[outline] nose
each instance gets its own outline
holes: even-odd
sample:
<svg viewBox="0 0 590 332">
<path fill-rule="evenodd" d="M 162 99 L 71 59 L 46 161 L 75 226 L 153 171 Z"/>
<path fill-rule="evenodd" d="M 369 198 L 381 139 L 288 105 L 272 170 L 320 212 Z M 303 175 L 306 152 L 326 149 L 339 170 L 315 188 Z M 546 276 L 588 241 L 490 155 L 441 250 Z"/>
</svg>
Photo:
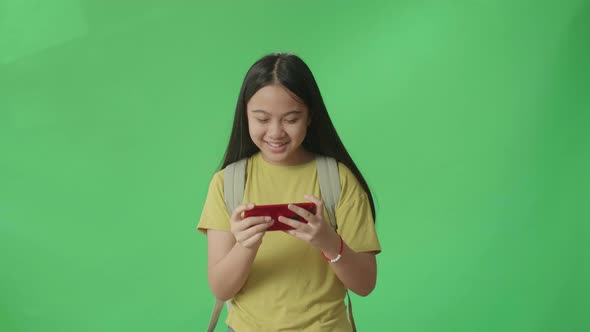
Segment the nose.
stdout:
<svg viewBox="0 0 590 332">
<path fill-rule="evenodd" d="M 271 124 L 268 130 L 268 135 L 269 137 L 274 139 L 283 137 L 285 132 L 284 131 L 281 123 L 279 122 L 275 122 Z"/>
</svg>

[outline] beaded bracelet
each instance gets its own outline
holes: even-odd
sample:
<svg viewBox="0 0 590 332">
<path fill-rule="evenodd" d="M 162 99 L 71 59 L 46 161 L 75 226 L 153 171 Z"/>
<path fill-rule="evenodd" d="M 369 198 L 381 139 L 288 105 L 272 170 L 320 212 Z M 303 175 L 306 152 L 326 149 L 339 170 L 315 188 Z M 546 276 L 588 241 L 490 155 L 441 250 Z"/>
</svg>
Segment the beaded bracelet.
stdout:
<svg viewBox="0 0 590 332">
<path fill-rule="evenodd" d="M 339 235 L 341 241 L 340 243 L 340 247 L 339 254 L 333 259 L 328 258 L 322 250 L 322 254 L 323 256 L 328 262 L 332 263 L 334 263 L 336 262 L 340 259 L 343 252 L 344 243 L 342 237 Z"/>
</svg>

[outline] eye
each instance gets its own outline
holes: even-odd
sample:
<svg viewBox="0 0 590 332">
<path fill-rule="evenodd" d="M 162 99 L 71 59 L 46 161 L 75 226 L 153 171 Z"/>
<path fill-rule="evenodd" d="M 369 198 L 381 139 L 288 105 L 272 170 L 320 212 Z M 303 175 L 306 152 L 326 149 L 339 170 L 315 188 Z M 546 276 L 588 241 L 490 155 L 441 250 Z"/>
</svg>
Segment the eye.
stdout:
<svg viewBox="0 0 590 332">
<path fill-rule="evenodd" d="M 270 120 L 268 119 L 263 119 L 257 118 L 257 121 L 261 123 L 266 123 Z"/>
<path fill-rule="evenodd" d="M 292 124 L 296 123 L 299 119 L 287 119 L 286 122 L 290 124 Z"/>
</svg>

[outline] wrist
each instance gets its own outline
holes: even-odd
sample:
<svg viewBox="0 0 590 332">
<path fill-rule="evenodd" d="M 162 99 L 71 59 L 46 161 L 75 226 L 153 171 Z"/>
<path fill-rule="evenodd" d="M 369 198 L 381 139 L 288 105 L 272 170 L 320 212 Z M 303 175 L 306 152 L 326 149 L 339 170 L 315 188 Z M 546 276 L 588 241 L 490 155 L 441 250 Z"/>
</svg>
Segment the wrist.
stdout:
<svg viewBox="0 0 590 332">
<path fill-rule="evenodd" d="M 336 257 L 335 256 L 338 254 L 340 245 L 340 237 L 338 233 L 336 231 L 332 230 L 327 238 L 322 244 L 323 245 L 318 248 L 327 255 Z"/>
<path fill-rule="evenodd" d="M 340 258 L 343 252 L 344 244 L 342 237 L 335 232 L 332 238 L 331 244 L 326 248 L 321 249 L 323 257 L 329 262 L 333 263 L 337 262 Z"/>
<path fill-rule="evenodd" d="M 257 243 L 250 246 L 246 246 L 240 242 L 236 241 L 236 242 L 234 246 L 235 248 L 236 246 L 238 251 L 248 255 L 255 255 L 257 252 L 261 244 L 262 243 Z"/>
</svg>

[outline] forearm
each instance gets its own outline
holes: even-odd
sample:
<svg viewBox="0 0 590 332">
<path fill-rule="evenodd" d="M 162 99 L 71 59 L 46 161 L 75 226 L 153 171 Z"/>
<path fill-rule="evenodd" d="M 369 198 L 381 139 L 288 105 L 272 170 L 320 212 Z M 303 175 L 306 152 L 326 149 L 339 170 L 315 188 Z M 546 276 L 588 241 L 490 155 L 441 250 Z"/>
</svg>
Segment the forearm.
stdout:
<svg viewBox="0 0 590 332">
<path fill-rule="evenodd" d="M 244 247 L 238 243 L 235 243 L 231 250 L 217 263 L 209 267 L 208 276 L 210 287 L 215 297 L 221 300 L 226 301 L 232 298 L 243 286 L 248 277 L 255 257 L 257 252 L 258 248 L 249 249 Z"/>
<path fill-rule="evenodd" d="M 377 271 L 375 256 L 373 253 L 358 253 L 354 251 L 344 243 L 341 258 L 336 262 L 330 264 L 334 272 L 342 282 L 346 288 L 361 296 L 366 296 L 370 294 L 375 287 L 376 283 L 376 269 Z M 336 236 L 336 240 L 332 242 L 333 244 L 323 251 L 327 257 L 334 258 L 338 255 L 340 246 L 340 238 Z"/>
</svg>

